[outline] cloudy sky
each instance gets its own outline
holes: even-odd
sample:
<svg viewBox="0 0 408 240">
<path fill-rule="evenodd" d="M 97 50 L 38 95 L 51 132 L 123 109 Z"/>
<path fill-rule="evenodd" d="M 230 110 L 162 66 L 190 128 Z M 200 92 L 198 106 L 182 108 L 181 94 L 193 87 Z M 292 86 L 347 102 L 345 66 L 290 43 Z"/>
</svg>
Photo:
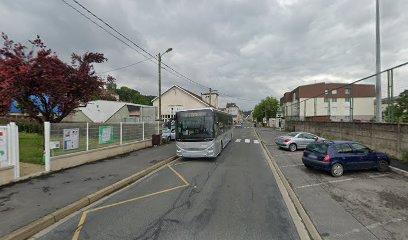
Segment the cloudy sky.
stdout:
<svg viewBox="0 0 408 240">
<path fill-rule="evenodd" d="M 157 54 L 172 46 L 173 50 L 163 57 L 163 61 L 174 69 L 204 86 L 219 90 L 222 104 L 235 101 L 243 110 L 251 109 L 259 100 L 269 96 L 280 98 L 283 93 L 303 84 L 326 81 L 335 82 L 350 82 L 374 73 L 375 69 L 375 0 L 208 0 L 173 0 L 169 1 L 143 0 L 77 0 L 83 5 L 152 54 Z M 72 52 L 81 53 L 91 51 L 104 53 L 109 60 L 95 67 L 98 72 L 104 72 L 144 60 L 143 56 L 105 32 L 60 0 L 0 0 L 0 31 L 5 32 L 11 39 L 24 43 L 38 35 L 62 58 L 67 61 Z M 408 60 L 408 0 L 381 0 L 382 70 Z M 117 78 L 118 84 L 134 88 L 145 94 L 158 95 L 157 63 L 146 61 L 133 66 L 109 73 Z M 163 89 L 178 84 L 199 94 L 209 90 L 201 86 L 163 71 Z M 407 87 L 401 79 L 407 75 L 406 67 L 395 74 L 397 88 Z M 73 0 L 64 0 L 85 13 Z"/>
</svg>

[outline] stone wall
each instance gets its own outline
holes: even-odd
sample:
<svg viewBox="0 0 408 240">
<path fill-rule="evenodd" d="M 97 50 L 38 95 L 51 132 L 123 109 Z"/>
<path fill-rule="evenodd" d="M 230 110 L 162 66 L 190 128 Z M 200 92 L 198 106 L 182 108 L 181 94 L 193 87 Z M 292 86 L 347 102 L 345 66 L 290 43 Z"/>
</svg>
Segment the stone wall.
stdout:
<svg viewBox="0 0 408 240">
<path fill-rule="evenodd" d="M 353 122 L 323 122 L 301 121 L 286 121 L 286 129 L 292 131 L 303 131 L 312 133 L 331 140 L 350 140 L 362 143 L 363 144 L 378 151 L 382 151 L 396 158 L 401 159 L 408 160 L 408 125 L 406 124 L 367 123 Z"/>
</svg>

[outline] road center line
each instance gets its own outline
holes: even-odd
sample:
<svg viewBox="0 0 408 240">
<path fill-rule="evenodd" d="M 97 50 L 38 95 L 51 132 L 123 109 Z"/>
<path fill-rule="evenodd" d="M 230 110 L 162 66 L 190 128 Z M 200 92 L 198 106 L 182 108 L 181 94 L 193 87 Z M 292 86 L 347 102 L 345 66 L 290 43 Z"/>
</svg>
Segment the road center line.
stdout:
<svg viewBox="0 0 408 240">
<path fill-rule="evenodd" d="M 347 181 L 354 180 L 353 178 L 348 178 L 346 179 L 336 180 L 325 182 L 324 182 L 313 184 L 306 185 L 295 187 L 296 189 L 300 189 L 304 188 L 317 186 L 327 184 L 341 182 Z"/>
</svg>

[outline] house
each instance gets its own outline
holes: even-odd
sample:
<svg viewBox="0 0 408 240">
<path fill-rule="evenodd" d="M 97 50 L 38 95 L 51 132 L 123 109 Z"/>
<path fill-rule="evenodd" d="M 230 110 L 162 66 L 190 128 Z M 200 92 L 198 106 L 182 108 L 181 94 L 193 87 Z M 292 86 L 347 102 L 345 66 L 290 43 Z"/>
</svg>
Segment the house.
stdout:
<svg viewBox="0 0 408 240">
<path fill-rule="evenodd" d="M 243 114 L 241 110 L 239 108 L 235 103 L 227 103 L 226 106 L 225 111 L 233 116 L 233 119 L 234 123 L 241 122 L 243 119 Z"/>
<path fill-rule="evenodd" d="M 283 114 L 286 119 L 328 121 L 370 121 L 375 115 L 374 101 L 376 94 L 374 85 L 364 84 L 355 84 L 351 85 L 343 83 L 323 83 L 325 82 L 300 86 L 290 92 L 286 92 L 280 100 L 280 105 Z"/>
<path fill-rule="evenodd" d="M 102 123 L 137 122 L 146 122 L 150 123 L 155 121 L 155 107 L 143 105 L 124 102 L 110 101 L 102 100 L 90 101 L 85 107 L 80 107 L 74 112 L 70 114 L 61 121 L 64 122 L 81 122 Z"/>
<path fill-rule="evenodd" d="M 203 99 L 203 96 L 208 96 L 204 94 L 202 96 L 196 94 L 184 88 L 177 85 L 174 85 L 164 92 L 162 93 L 161 98 L 161 113 L 163 121 L 168 121 L 173 118 L 174 118 L 176 111 L 186 109 L 193 109 L 209 107 L 216 107 L 210 103 L 210 97 Z M 211 103 L 218 104 L 218 93 L 212 93 Z M 159 104 L 159 98 L 157 97 L 152 100 L 154 107 L 158 108 Z M 158 119 L 158 111 L 156 116 Z"/>
</svg>

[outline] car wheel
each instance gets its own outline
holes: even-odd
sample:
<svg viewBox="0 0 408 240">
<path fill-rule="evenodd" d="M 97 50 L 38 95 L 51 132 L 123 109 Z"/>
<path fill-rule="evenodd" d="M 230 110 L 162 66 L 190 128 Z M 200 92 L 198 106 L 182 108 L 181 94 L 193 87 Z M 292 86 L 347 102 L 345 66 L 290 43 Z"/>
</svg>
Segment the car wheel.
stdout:
<svg viewBox="0 0 408 240">
<path fill-rule="evenodd" d="M 289 145 L 289 149 L 291 152 L 295 152 L 297 149 L 297 145 L 293 143 Z"/>
<path fill-rule="evenodd" d="M 169 137 L 171 136 L 167 137 L 167 140 L 170 142 L 171 141 L 171 137 Z"/>
<path fill-rule="evenodd" d="M 338 163 L 335 163 L 331 168 L 331 175 L 334 177 L 339 177 L 343 175 L 344 170 L 342 165 Z"/>
<path fill-rule="evenodd" d="M 389 165 L 387 161 L 383 160 L 379 160 L 377 164 L 377 170 L 381 172 L 389 171 Z"/>
</svg>

